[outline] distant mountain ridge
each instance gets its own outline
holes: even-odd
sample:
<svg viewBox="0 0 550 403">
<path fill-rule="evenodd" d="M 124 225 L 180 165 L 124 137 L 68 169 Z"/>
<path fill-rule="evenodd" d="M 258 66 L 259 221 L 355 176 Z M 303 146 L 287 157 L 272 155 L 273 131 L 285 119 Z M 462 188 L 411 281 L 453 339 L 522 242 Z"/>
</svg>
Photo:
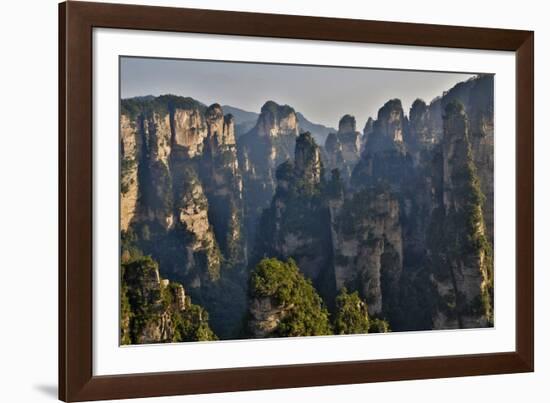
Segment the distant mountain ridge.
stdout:
<svg viewBox="0 0 550 403">
<path fill-rule="evenodd" d="M 233 115 L 237 124 L 245 122 L 253 121 L 255 123 L 259 117 L 259 113 L 247 111 L 240 108 L 228 105 L 222 105 L 222 110 L 223 108 L 224 113 L 229 113 Z"/>
<path fill-rule="evenodd" d="M 233 115 L 235 122 L 235 134 L 237 138 L 246 133 L 250 131 L 255 125 L 259 117 L 259 113 L 252 112 L 241 109 L 233 106 L 227 105 L 223 105 L 222 108 L 224 112 Z"/>
<path fill-rule="evenodd" d="M 300 130 L 310 132 L 318 144 L 324 145 L 327 136 L 332 132 L 336 132 L 336 128 L 324 126 L 324 125 L 312 122 L 305 117 L 302 113 L 298 112 L 296 114 L 298 118 Z"/>
</svg>

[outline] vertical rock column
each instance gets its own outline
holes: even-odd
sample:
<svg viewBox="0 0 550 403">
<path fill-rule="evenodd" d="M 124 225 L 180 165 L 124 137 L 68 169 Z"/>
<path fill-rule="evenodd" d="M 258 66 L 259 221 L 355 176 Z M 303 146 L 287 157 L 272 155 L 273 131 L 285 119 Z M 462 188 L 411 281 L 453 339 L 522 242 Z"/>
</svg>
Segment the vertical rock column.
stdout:
<svg viewBox="0 0 550 403">
<path fill-rule="evenodd" d="M 139 152 L 141 148 L 141 138 L 137 130 L 136 121 L 131 119 L 128 115 L 121 115 L 120 126 L 121 139 L 120 143 L 121 153 L 121 189 L 120 198 L 121 230 L 126 231 L 128 228 L 136 213 L 139 193 L 138 184 L 138 170 Z"/>
<path fill-rule="evenodd" d="M 443 164 L 443 191 L 442 196 L 444 215 L 440 230 L 445 240 L 439 253 L 443 256 L 443 260 L 433 276 L 440 299 L 434 318 L 434 328 L 466 328 L 487 326 L 492 320 L 492 249 L 487 239 L 482 210 L 483 196 L 481 192 L 469 139 L 467 117 L 461 102 L 454 101 L 445 106 L 444 129 L 442 144 Z"/>
</svg>

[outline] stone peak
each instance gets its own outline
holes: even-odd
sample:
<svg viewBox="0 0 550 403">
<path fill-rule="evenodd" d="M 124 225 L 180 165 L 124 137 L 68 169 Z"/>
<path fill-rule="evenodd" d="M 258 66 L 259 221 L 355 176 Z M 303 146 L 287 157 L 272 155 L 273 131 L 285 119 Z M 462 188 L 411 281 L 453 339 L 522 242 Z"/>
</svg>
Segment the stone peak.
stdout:
<svg viewBox="0 0 550 403">
<path fill-rule="evenodd" d="M 301 132 L 296 141 L 295 153 L 294 172 L 295 176 L 304 180 L 304 185 L 307 189 L 320 183 L 322 176 L 322 166 L 320 150 L 310 132 Z"/>
<path fill-rule="evenodd" d="M 325 148 L 327 151 L 331 151 L 336 149 L 340 145 L 340 141 L 338 136 L 336 133 L 332 132 L 330 133 L 329 133 L 325 141 Z"/>
<path fill-rule="evenodd" d="M 282 117 L 291 114 L 295 114 L 295 110 L 291 106 L 287 105 L 281 105 L 269 99 L 261 108 L 261 114 L 271 113 L 273 115 Z"/>
<path fill-rule="evenodd" d="M 354 116 L 347 114 L 340 119 L 339 124 L 339 130 L 338 128 L 339 133 L 354 133 L 356 130 L 356 120 Z"/>
<path fill-rule="evenodd" d="M 317 145 L 313 137 L 309 131 L 303 131 L 305 132 L 301 132 L 296 140 L 296 148 L 301 147 L 308 146 L 313 147 L 317 147 Z"/>
<path fill-rule="evenodd" d="M 384 120 L 393 116 L 396 112 L 403 116 L 403 109 L 402 104 L 400 99 L 391 99 L 384 104 L 382 108 L 380 108 L 378 112 L 378 116 L 377 120 Z"/>
<path fill-rule="evenodd" d="M 448 103 L 445 107 L 445 110 L 444 119 L 447 119 L 456 116 L 465 116 L 466 114 L 464 106 L 460 101 L 456 100 L 452 100 L 452 101 Z"/>
<path fill-rule="evenodd" d="M 421 114 L 423 113 L 427 110 L 428 106 L 426 103 L 423 99 L 417 98 L 412 104 L 410 109 L 409 116 L 411 116 L 415 114 Z"/>
<path fill-rule="evenodd" d="M 214 103 L 208 107 L 205 113 L 206 118 L 210 118 L 221 119 L 223 116 L 223 111 L 221 107 L 218 103 Z"/>
<path fill-rule="evenodd" d="M 288 105 L 280 105 L 272 101 L 268 101 L 261 107 L 261 113 L 256 124 L 255 132 L 258 136 L 272 138 L 289 135 L 296 136 L 298 135 L 298 120 L 294 109 Z"/>
<path fill-rule="evenodd" d="M 363 133 L 366 134 L 370 133 L 373 129 L 374 123 L 374 119 L 371 117 L 369 117 L 366 122 L 363 131 Z"/>
</svg>

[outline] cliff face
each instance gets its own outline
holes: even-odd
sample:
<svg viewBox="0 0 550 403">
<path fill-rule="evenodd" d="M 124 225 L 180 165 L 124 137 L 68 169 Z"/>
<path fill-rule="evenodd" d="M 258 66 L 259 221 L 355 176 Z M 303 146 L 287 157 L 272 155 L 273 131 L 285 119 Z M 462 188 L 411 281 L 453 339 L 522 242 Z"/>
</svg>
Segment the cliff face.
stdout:
<svg viewBox="0 0 550 403">
<path fill-rule="evenodd" d="M 189 98 L 168 96 L 123 100 L 120 124 L 122 253 L 128 284 L 127 315 L 123 317 L 123 340 L 147 342 L 178 340 L 173 311 L 182 310 L 182 289 L 165 292 L 157 269 L 147 271 L 141 264 L 139 281 L 132 277 L 130 263 L 143 255 L 151 255 L 160 265 L 162 277 L 185 284 L 185 293 L 200 305 L 193 312 L 195 323 L 207 309 L 213 330 L 221 339 L 234 338 L 246 331 L 255 337 L 331 333 L 322 301 L 334 317 L 338 310 L 337 295 L 351 293 L 363 303 L 356 313 L 359 325 L 346 323 L 352 328 L 407 330 L 484 327 L 492 325 L 493 283 L 492 253 L 493 175 L 493 143 L 492 76 L 482 76 L 457 85 L 429 104 L 416 99 L 406 117 L 399 99 L 388 100 L 379 110 L 376 119 L 369 119 L 360 134 L 354 117 L 345 114 L 340 120 L 338 130 L 328 134 L 323 151 L 310 133 L 299 133 L 297 113 L 289 106 L 266 102 L 252 129 L 235 139 L 235 119 L 216 104 L 207 107 Z M 273 261 L 267 266 L 288 274 L 298 272 L 311 287 L 298 288 L 316 292 L 307 303 L 323 326 L 318 328 L 297 312 L 295 302 L 281 302 L 274 291 L 254 293 L 248 288 L 251 273 L 266 257 L 287 260 L 286 270 Z M 136 328 L 134 316 L 140 302 L 145 304 L 146 319 Z M 133 304 L 130 288 L 140 290 L 141 299 Z M 159 298 L 175 301 L 171 306 L 159 304 Z M 370 318 L 365 322 L 365 308 Z"/>
<path fill-rule="evenodd" d="M 185 184 L 180 197 L 177 201 L 178 211 L 177 220 L 185 234 L 182 238 L 182 249 L 185 248 L 183 264 L 180 271 L 188 280 L 191 287 L 200 287 L 202 281 L 218 280 L 220 276 L 221 256 L 219 248 L 214 235 L 214 231 L 208 216 L 208 202 L 199 179 L 193 171 L 183 171 L 182 178 Z"/>
<path fill-rule="evenodd" d="M 219 282 L 227 271 L 238 265 L 242 272 L 246 254 L 243 245 L 243 210 L 242 181 L 238 165 L 233 117 L 225 115 L 218 104 L 207 107 L 189 98 L 164 96 L 145 100 L 123 100 L 121 120 L 121 154 L 123 165 L 121 184 L 121 228 L 125 238 L 135 247 L 159 261 L 163 274 L 187 284 L 191 295 L 210 309 L 214 318 L 223 314 L 223 309 L 237 309 L 244 310 L 244 306 L 213 307 L 208 304 L 214 293 L 219 293 L 227 281 Z M 238 275 L 234 272 L 226 277 Z M 230 330 L 218 329 L 223 333 Z"/>
<path fill-rule="evenodd" d="M 442 145 L 442 180 L 441 205 L 439 214 L 434 216 L 433 228 L 441 224 L 439 229 L 444 242 L 434 240 L 435 261 L 433 278 L 439 297 L 447 304 L 438 304 L 434 316 L 434 328 L 483 327 L 492 321 L 492 251 L 486 235 L 486 229 L 482 212 L 482 195 L 473 158 L 466 114 L 462 105 L 457 102 L 450 102 L 445 109 Z"/>
<path fill-rule="evenodd" d="M 325 183 L 319 149 L 308 133 L 302 133 L 296 143 L 295 161 L 282 163 L 277 171 L 278 186 L 270 208 L 264 212 L 260 225 L 261 230 L 256 256 L 274 256 L 284 259 L 293 258 L 302 272 L 310 279 L 330 306 L 338 290 L 346 287 L 352 290 L 358 290 L 366 300 L 370 315 L 389 317 L 398 308 L 399 286 L 403 261 L 403 251 L 399 204 L 388 188 L 372 187 L 356 193 L 351 192 L 345 197 L 346 190 L 337 170 L 333 171 L 333 177 L 329 183 Z M 260 307 L 267 306 L 267 301 L 257 301 L 259 312 L 263 312 Z"/>
<path fill-rule="evenodd" d="M 492 234 L 492 225 L 485 224 L 485 217 L 492 216 L 492 194 L 483 183 L 492 185 L 492 146 L 490 129 L 492 118 L 487 98 L 477 99 L 474 90 L 487 93 L 487 77 L 480 77 L 452 90 L 429 105 L 420 100 L 414 101 L 407 119 L 398 100 L 389 101 L 380 110 L 376 121 L 372 123 L 361 159 L 353 171 L 351 182 L 355 191 L 381 185 L 390 190 L 398 207 L 398 223 L 401 235 L 401 277 L 392 294 L 393 301 L 401 301 L 385 313 L 394 329 L 447 328 L 486 326 L 491 323 L 492 289 Z M 456 113 L 441 112 L 441 105 L 451 105 L 459 96 L 467 100 L 469 106 Z M 341 270 L 335 265 L 337 283 L 349 281 L 353 270 Z M 471 141 L 470 128 L 481 128 L 484 134 Z M 469 187 L 465 185 L 455 186 L 456 178 L 468 178 Z M 467 109 L 476 117 L 473 123 L 467 119 Z M 331 210 L 337 213 L 340 205 L 333 203 Z M 475 239 L 479 247 L 472 246 L 467 239 Z M 477 223 L 466 227 L 462 222 Z M 449 250 L 447 245 L 456 245 L 455 249 Z M 488 203 L 483 203 L 486 190 Z M 452 252 L 458 247 L 462 252 Z M 408 310 L 408 317 L 402 313 Z M 431 318 L 426 312 L 433 312 Z M 452 267 L 449 272 L 445 267 Z"/>
<path fill-rule="evenodd" d="M 132 122 L 126 115 L 122 115 L 120 124 L 121 128 L 121 139 L 120 143 L 121 157 L 121 176 L 120 211 L 121 229 L 125 231 L 128 229 L 129 225 L 136 213 L 138 197 L 138 162 L 140 158 L 141 144 L 141 136 L 138 136 L 136 122 Z"/>
<path fill-rule="evenodd" d="M 483 214 L 489 240 L 493 244 L 494 190 L 494 80 L 493 75 L 482 75 L 476 78 L 458 84 L 445 93 L 442 97 L 435 100 L 429 105 L 430 120 L 428 125 L 433 137 L 440 141 L 443 137 L 443 123 L 440 117 L 444 114 L 446 106 L 453 101 L 458 101 L 464 106 L 465 112 L 468 117 L 467 124 L 472 152 L 473 160 L 480 183 L 481 188 L 486 200 L 483 207 Z"/>
<path fill-rule="evenodd" d="M 206 112 L 208 132 L 207 141 L 203 158 L 199 171 L 210 206 L 209 215 L 214 224 L 214 231 L 224 257 L 229 265 L 234 266 L 245 262 L 246 256 L 244 248 L 243 221 L 243 185 L 237 157 L 237 151 L 235 139 L 235 125 L 232 115 L 223 115 L 223 111 L 218 104 L 213 104 Z"/>
<path fill-rule="evenodd" d="M 339 137 L 338 137 L 337 133 L 330 133 L 327 137 L 324 145 L 326 160 L 327 167 L 329 171 L 336 169 L 338 169 L 341 175 L 344 175 L 344 177 L 349 177 L 351 173 L 346 165 L 343 153 L 343 147 Z"/>
<path fill-rule="evenodd" d="M 337 290 L 344 288 L 360 291 L 367 303 L 369 315 L 390 317 L 395 309 L 399 296 L 399 284 L 402 270 L 403 258 L 402 234 L 398 202 L 388 189 L 380 188 L 364 189 L 346 200 L 333 199 L 330 203 L 332 242 L 335 280 Z"/>
<path fill-rule="evenodd" d="M 367 143 L 370 136 L 373 131 L 374 127 L 374 120 L 370 116 L 367 120 L 363 129 L 363 135 L 361 143 L 361 153 L 363 152 L 366 144 Z"/>
<path fill-rule="evenodd" d="M 379 110 L 377 119 L 373 123 L 373 128 L 368 137 L 362 157 L 354 169 L 351 180 L 354 186 L 359 187 L 366 185 L 372 185 L 382 182 L 389 182 L 392 186 L 397 187 L 409 181 L 412 171 L 412 158 L 407 152 L 403 141 L 408 123 L 404 115 L 400 100 L 390 100 Z"/>
<path fill-rule="evenodd" d="M 408 148 L 413 154 L 415 158 L 415 162 L 418 163 L 419 157 L 419 150 L 431 147 L 436 141 L 435 134 L 431 128 L 431 115 L 427 104 L 422 99 L 416 99 L 412 105 L 409 114 L 409 136 L 407 136 L 407 144 Z"/>
<path fill-rule="evenodd" d="M 298 120 L 294 109 L 287 105 L 279 105 L 272 101 L 268 101 L 263 106 L 255 127 L 248 133 L 240 137 L 237 144 L 239 165 L 242 171 L 244 195 L 244 207 L 248 242 L 247 249 L 252 250 L 259 218 L 263 209 L 268 207 L 275 192 L 276 186 L 276 169 L 280 164 L 293 157 L 296 139 L 298 135 Z"/>
<path fill-rule="evenodd" d="M 418 191 L 421 177 L 415 169 L 413 156 L 407 146 L 410 142 L 409 123 L 404 114 L 400 100 L 393 99 L 389 101 L 380 108 L 376 119 L 372 124 L 372 130 L 369 134 L 363 153 L 353 172 L 351 181 L 356 190 L 381 186 L 388 189 L 396 200 L 399 206 L 399 221 L 401 228 L 403 240 L 402 245 L 401 260 L 406 259 L 408 267 L 413 266 L 417 263 L 409 261 L 408 257 L 414 256 L 414 250 L 422 249 L 424 223 L 427 219 L 421 214 L 425 209 L 423 205 L 425 201 L 424 195 Z"/>
<path fill-rule="evenodd" d="M 284 259 L 292 257 L 306 276 L 318 284 L 330 266 L 330 240 L 328 230 L 328 213 L 321 194 L 324 173 L 319 149 L 311 135 L 307 132 L 301 134 L 296 141 L 294 163 L 288 161 L 280 165 L 276 173 L 278 186 L 269 209 L 265 210 L 262 216 L 256 249 L 256 261 L 263 256 L 272 256 Z"/>
<path fill-rule="evenodd" d="M 201 154 L 204 146 L 204 141 L 207 136 L 207 129 L 205 119 L 202 111 L 195 107 L 191 109 L 184 109 L 176 108 L 173 112 L 171 118 L 171 128 L 174 134 L 173 142 L 167 143 L 182 149 L 177 151 L 179 151 L 187 157 L 191 158 Z"/>
<path fill-rule="evenodd" d="M 139 200 L 137 214 L 129 221 L 138 221 L 149 222 L 156 227 L 166 230 L 171 229 L 174 223 L 174 218 L 172 209 L 173 199 L 169 166 L 169 162 L 171 151 L 170 140 L 171 136 L 170 115 L 152 111 L 148 114 L 137 118 L 134 122 L 137 126 L 142 146 L 138 169 L 138 178 Z"/>
<path fill-rule="evenodd" d="M 338 132 L 329 134 L 325 143 L 325 150 L 327 154 L 327 163 L 329 170 L 338 169 L 345 180 L 348 180 L 360 156 L 362 145 L 362 136 L 356 129 L 356 121 L 354 117 L 350 115 L 345 115 L 340 119 Z"/>
<path fill-rule="evenodd" d="M 208 313 L 200 307 L 192 304 L 182 285 L 165 279 L 161 280 L 157 263 L 149 257 L 142 257 L 123 263 L 122 268 L 121 313 L 121 344 L 165 343 L 170 342 L 216 340 L 216 337 L 208 325 Z"/>
</svg>

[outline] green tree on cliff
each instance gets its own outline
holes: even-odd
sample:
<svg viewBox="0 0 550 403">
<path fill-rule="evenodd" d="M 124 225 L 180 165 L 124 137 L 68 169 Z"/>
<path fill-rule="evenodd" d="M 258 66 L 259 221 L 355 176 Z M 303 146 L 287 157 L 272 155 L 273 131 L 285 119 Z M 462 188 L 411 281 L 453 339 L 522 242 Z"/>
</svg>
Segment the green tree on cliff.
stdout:
<svg viewBox="0 0 550 403">
<path fill-rule="evenodd" d="M 261 260 L 251 274 L 250 288 L 251 298 L 257 298 L 270 297 L 285 311 L 273 335 L 281 337 L 292 336 L 307 336 L 332 334 L 328 312 L 323 302 L 310 281 L 304 278 L 294 260 L 290 259 L 285 263 L 275 258 Z"/>
<path fill-rule="evenodd" d="M 334 330 L 336 334 L 357 334 L 368 333 L 369 329 L 369 321 L 366 303 L 361 300 L 357 291 L 350 294 L 344 286 L 336 298 L 336 312 L 334 318 Z"/>
</svg>

